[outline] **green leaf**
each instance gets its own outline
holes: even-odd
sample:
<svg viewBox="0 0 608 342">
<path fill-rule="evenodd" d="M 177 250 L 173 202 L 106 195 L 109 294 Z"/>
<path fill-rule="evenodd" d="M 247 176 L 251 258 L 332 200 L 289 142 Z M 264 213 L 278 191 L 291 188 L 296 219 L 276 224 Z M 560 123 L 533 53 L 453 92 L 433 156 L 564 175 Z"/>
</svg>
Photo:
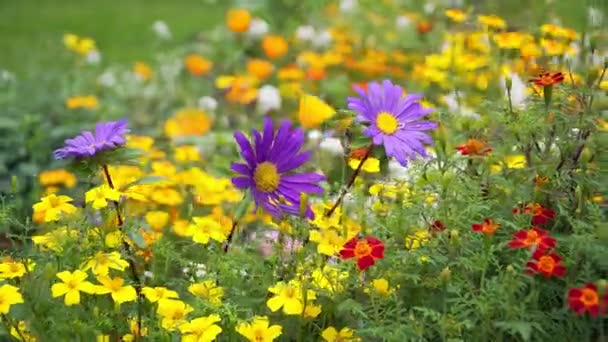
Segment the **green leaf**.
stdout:
<svg viewBox="0 0 608 342">
<path fill-rule="evenodd" d="M 252 199 L 250 192 L 247 192 L 241 201 L 236 208 L 234 214 L 234 220 L 237 221 L 241 219 L 243 217 L 250 206 Z"/>
<path fill-rule="evenodd" d="M 137 230 L 128 233 L 129 238 L 140 248 L 145 248 L 147 245 L 144 238 L 141 234 L 139 230 Z"/>
<path fill-rule="evenodd" d="M 127 184 L 123 186 L 120 190 L 123 191 L 128 188 L 133 186 L 138 185 L 152 184 L 167 180 L 169 180 L 165 177 L 159 176 L 145 176 L 133 182 Z"/>
<path fill-rule="evenodd" d="M 522 321 L 504 321 L 500 322 L 495 322 L 494 324 L 495 326 L 512 334 L 519 334 L 524 341 L 529 341 L 533 328 L 532 324 L 528 322 Z"/>
</svg>

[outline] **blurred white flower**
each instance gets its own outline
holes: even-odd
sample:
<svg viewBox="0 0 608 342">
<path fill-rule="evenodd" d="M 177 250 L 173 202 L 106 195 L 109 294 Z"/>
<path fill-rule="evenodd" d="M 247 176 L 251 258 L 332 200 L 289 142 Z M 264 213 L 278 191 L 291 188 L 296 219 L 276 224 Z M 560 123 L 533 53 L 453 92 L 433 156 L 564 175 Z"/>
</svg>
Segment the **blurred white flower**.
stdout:
<svg viewBox="0 0 608 342">
<path fill-rule="evenodd" d="M 305 41 L 312 41 L 314 38 L 316 34 L 314 27 L 309 25 L 304 25 L 306 26 L 301 26 L 297 28 L 296 33 L 296 37 L 298 40 Z"/>
<path fill-rule="evenodd" d="M 528 95 L 527 92 L 527 85 L 518 75 L 514 73 L 510 73 L 507 77 L 511 78 L 511 99 L 513 107 L 518 107 L 523 106 Z M 503 89 L 505 93 L 505 96 L 508 96 L 506 88 L 506 82 L 505 77 L 501 77 L 500 81 L 500 85 Z"/>
<path fill-rule="evenodd" d="M 264 35 L 269 32 L 269 27 L 268 23 L 264 20 L 260 18 L 256 18 L 251 21 L 247 34 L 251 37 L 256 38 L 258 38 Z"/>
<path fill-rule="evenodd" d="M 257 102 L 258 110 L 263 113 L 266 113 L 272 110 L 277 110 L 281 108 L 281 98 L 279 90 L 275 86 L 269 85 L 264 85 L 259 89 L 258 94 L 258 100 Z"/>
<path fill-rule="evenodd" d="M 600 27 L 602 23 L 603 19 L 603 15 L 602 11 L 598 9 L 593 7 L 589 7 L 588 10 L 588 21 L 590 26 L 593 27 Z"/>
<path fill-rule="evenodd" d="M 356 0 L 341 0 L 340 3 L 339 7 L 341 12 L 344 13 L 352 12 L 357 6 L 358 5 L 358 1 Z"/>
<path fill-rule="evenodd" d="M 105 71 L 105 72 L 101 74 L 98 78 L 97 83 L 105 87 L 113 87 L 116 83 L 116 78 L 113 72 L 109 71 Z"/>
<path fill-rule="evenodd" d="M 203 110 L 213 112 L 217 108 L 218 104 L 217 100 L 215 98 L 208 96 L 204 96 L 200 98 L 199 97 L 198 104 L 199 108 Z"/>
<path fill-rule="evenodd" d="M 410 26 L 412 22 L 410 18 L 406 16 L 402 15 L 398 16 L 397 16 L 395 24 L 397 28 L 401 29 L 405 29 L 409 27 Z"/>
<path fill-rule="evenodd" d="M 426 14 L 430 14 L 434 12 L 436 7 L 435 8 L 435 4 L 430 2 L 427 2 L 424 6 L 424 11 Z"/>
<path fill-rule="evenodd" d="M 153 23 L 152 28 L 153 32 L 154 31 L 158 38 L 168 40 L 172 38 L 172 36 L 171 32 L 167 23 L 161 20 L 157 20 Z"/>
<path fill-rule="evenodd" d="M 85 57 L 86 62 L 90 64 L 98 64 L 101 60 L 101 54 L 100 52 L 96 50 L 93 50 L 88 53 L 87 54 Z"/>
<path fill-rule="evenodd" d="M 455 91 L 450 93 L 442 98 L 447 107 L 450 112 L 456 114 L 460 115 L 464 117 L 468 117 L 476 120 L 480 118 L 479 114 L 474 112 L 471 108 L 466 107 L 462 106 L 458 103 L 458 97 Z M 463 97 L 462 93 L 459 97 Z"/>
<path fill-rule="evenodd" d="M 391 158 L 388 163 L 388 167 L 389 177 L 393 179 L 400 180 L 409 180 L 410 176 L 408 173 L 408 168 L 403 166 L 397 161 L 393 158 Z"/>
<path fill-rule="evenodd" d="M 15 75 L 9 71 L 4 69 L 0 69 L 0 83 L 7 83 L 14 82 L 16 79 Z"/>
<path fill-rule="evenodd" d="M 332 38 L 331 34 L 328 30 L 324 30 L 316 35 L 313 40 L 313 45 L 316 47 L 326 47 L 331 44 Z"/>
<path fill-rule="evenodd" d="M 343 155 L 344 153 L 344 149 L 342 145 L 340 140 L 337 138 L 332 137 L 328 137 L 323 139 L 319 145 L 320 149 L 328 152 L 335 155 Z"/>
<path fill-rule="evenodd" d="M 317 142 L 321 139 L 323 135 L 321 131 L 317 130 L 310 130 L 308 133 L 308 139 L 311 141 L 316 143 Z"/>
<path fill-rule="evenodd" d="M 143 274 L 144 278 L 146 278 L 153 279 L 154 277 L 154 273 L 150 271 L 144 271 Z"/>
</svg>

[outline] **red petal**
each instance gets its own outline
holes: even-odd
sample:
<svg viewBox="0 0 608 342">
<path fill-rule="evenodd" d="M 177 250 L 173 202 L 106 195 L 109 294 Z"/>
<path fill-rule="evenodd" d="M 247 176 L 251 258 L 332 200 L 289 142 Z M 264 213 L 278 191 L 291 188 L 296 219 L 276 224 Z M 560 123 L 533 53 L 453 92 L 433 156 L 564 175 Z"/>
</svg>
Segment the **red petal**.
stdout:
<svg viewBox="0 0 608 342">
<path fill-rule="evenodd" d="M 546 230 L 535 227 L 532 227 L 531 230 L 536 232 L 539 236 L 543 236 L 547 235 L 547 231 Z"/>
<path fill-rule="evenodd" d="M 544 237 L 541 241 L 540 243 L 542 246 L 543 244 L 546 249 L 550 248 L 554 248 L 556 244 L 556 240 L 554 238 L 548 237 Z"/>
<path fill-rule="evenodd" d="M 534 215 L 532 218 L 532 223 L 536 225 L 544 225 L 546 222 L 547 224 L 547 219 L 545 216 L 539 215 Z"/>
<path fill-rule="evenodd" d="M 377 259 L 383 259 L 384 257 L 384 245 L 380 244 L 381 245 L 377 245 L 373 246 L 370 255 L 371 253 L 371 256 Z"/>
<path fill-rule="evenodd" d="M 354 249 L 343 249 L 340 251 L 340 255 L 342 259 L 347 259 L 352 258 L 355 256 Z"/>
<path fill-rule="evenodd" d="M 555 212 L 553 210 L 549 209 L 543 208 L 541 212 L 541 216 L 542 215 L 548 218 L 553 219 L 554 219 L 555 215 Z"/>
<path fill-rule="evenodd" d="M 536 260 L 540 260 L 540 256 L 541 257 L 546 253 L 544 253 L 545 251 L 537 248 L 534 253 L 533 252 L 532 258 Z"/>
<path fill-rule="evenodd" d="M 345 249 L 355 249 L 356 245 L 357 245 L 358 239 L 357 237 L 353 237 L 352 239 L 345 243 L 346 244 L 342 247 Z"/>
<path fill-rule="evenodd" d="M 508 246 L 512 248 L 512 249 L 516 249 L 520 248 L 527 247 L 522 241 L 518 240 L 513 240 L 508 242 Z"/>
<path fill-rule="evenodd" d="M 571 300 L 577 299 L 581 297 L 583 294 L 582 290 L 578 288 L 573 288 L 569 290 L 568 294 L 568 298 Z"/>
<path fill-rule="evenodd" d="M 577 299 L 578 300 L 573 300 L 569 301 L 569 306 L 575 313 L 580 314 L 585 311 L 585 306 L 583 302 L 581 301 Z"/>
<path fill-rule="evenodd" d="M 528 234 L 528 231 L 523 229 L 513 234 L 513 238 L 514 237 L 517 239 L 523 240 L 527 238 Z"/>
<path fill-rule="evenodd" d="M 586 283 L 584 287 L 586 289 L 590 289 L 597 292 L 597 288 L 595 284 L 593 283 Z"/>
<path fill-rule="evenodd" d="M 558 265 L 556 266 L 555 266 L 553 270 L 553 274 L 558 277 L 563 277 L 566 271 L 566 269 L 564 266 Z"/>
<path fill-rule="evenodd" d="M 595 317 L 599 315 L 600 311 L 599 306 L 597 305 L 591 305 L 593 306 L 588 306 L 587 309 L 589 313 L 592 317 Z"/>
<path fill-rule="evenodd" d="M 560 256 L 556 253 L 552 253 L 548 255 L 554 260 L 556 264 L 561 262 L 562 261 L 562 257 Z"/>
<path fill-rule="evenodd" d="M 482 231 L 482 225 L 480 224 L 474 224 L 471 226 L 473 231 Z"/>
<path fill-rule="evenodd" d="M 372 248 L 377 245 L 381 245 L 384 243 L 378 239 L 372 236 L 369 236 L 364 239 L 366 239 L 368 243 Z"/>
<path fill-rule="evenodd" d="M 373 257 L 368 255 L 360 258 L 357 261 L 358 268 L 362 271 L 373 265 L 374 265 L 375 262 Z"/>
</svg>

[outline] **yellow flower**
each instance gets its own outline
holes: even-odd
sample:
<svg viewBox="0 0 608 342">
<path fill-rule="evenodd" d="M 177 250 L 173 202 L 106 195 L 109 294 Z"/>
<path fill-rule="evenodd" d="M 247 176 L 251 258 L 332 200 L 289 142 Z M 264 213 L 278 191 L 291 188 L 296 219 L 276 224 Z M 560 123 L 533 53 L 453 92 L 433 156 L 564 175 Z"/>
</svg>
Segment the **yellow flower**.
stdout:
<svg viewBox="0 0 608 342">
<path fill-rule="evenodd" d="M 73 96 L 66 99 L 65 104 L 68 109 L 76 109 L 80 108 L 91 109 L 95 109 L 99 107 L 99 102 L 97 98 L 93 95 L 89 95 L 87 96 Z"/>
<path fill-rule="evenodd" d="M 214 314 L 211 315 L 197 318 L 187 323 L 182 324 L 179 329 L 182 334 L 182 342 L 207 342 L 215 340 L 216 336 L 222 332 L 221 326 L 214 324 L 221 321 L 220 315 Z"/>
<path fill-rule="evenodd" d="M 194 295 L 198 297 L 202 298 L 208 301 L 214 305 L 220 305 L 222 301 L 224 294 L 224 289 L 221 287 L 216 285 L 216 282 L 212 280 L 208 280 L 198 283 L 192 284 L 188 287 L 188 291 Z"/>
<path fill-rule="evenodd" d="M 461 23 L 467 19 L 467 14 L 462 11 L 463 10 L 457 9 L 448 9 L 445 11 L 445 15 L 453 21 L 457 23 Z"/>
<path fill-rule="evenodd" d="M 72 173 L 64 169 L 59 169 L 55 170 L 42 171 L 39 175 L 39 181 L 42 186 L 46 187 L 59 185 L 63 185 L 68 188 L 71 188 L 75 186 L 77 182 L 76 176 Z"/>
<path fill-rule="evenodd" d="M 343 328 L 338 332 L 336 328 L 332 327 L 328 327 L 322 332 L 321 336 L 325 341 L 330 342 L 335 342 L 360 341 L 360 338 L 354 336 L 354 332 L 350 329 L 346 327 Z"/>
<path fill-rule="evenodd" d="M 506 27 L 506 22 L 501 18 L 495 15 L 479 15 L 477 19 L 479 23 L 489 28 L 498 29 L 505 29 Z"/>
<path fill-rule="evenodd" d="M 179 300 L 167 299 L 160 299 L 158 303 L 157 313 L 162 317 L 161 326 L 165 329 L 172 331 L 182 324 L 185 323 L 187 314 L 193 311 L 193 308 L 189 305 Z"/>
<path fill-rule="evenodd" d="M 172 117 L 167 120 L 164 127 L 165 135 L 173 139 L 182 137 L 199 136 L 203 135 L 208 132 L 212 124 L 211 120 L 204 111 L 194 108 L 184 108 L 174 113 Z"/>
<path fill-rule="evenodd" d="M 322 308 L 321 305 L 316 305 L 311 301 L 309 301 L 306 305 L 305 310 L 304 308 L 303 316 L 307 318 L 315 318 L 322 312 Z"/>
<path fill-rule="evenodd" d="M 136 62 L 133 67 L 133 71 L 137 77 L 139 77 L 141 80 L 146 81 L 152 78 L 153 72 L 149 65 L 143 62 Z"/>
<path fill-rule="evenodd" d="M 414 233 L 407 236 L 406 235 L 405 242 L 405 248 L 409 250 L 412 250 L 417 249 L 423 245 L 430 240 L 430 235 L 428 231 L 429 230 L 419 229 L 414 232 Z"/>
<path fill-rule="evenodd" d="M 19 291 L 19 288 L 8 284 L 3 284 L 5 285 L 0 286 L 0 313 L 4 314 L 8 314 L 12 305 L 16 304 L 23 303 L 23 298 Z"/>
<path fill-rule="evenodd" d="M 177 206 L 183 202 L 183 198 L 181 194 L 176 190 L 170 187 L 163 187 L 157 188 L 155 187 L 152 191 L 150 198 L 155 202 L 159 204 L 171 206 Z"/>
<path fill-rule="evenodd" d="M 294 279 L 287 283 L 281 281 L 274 286 L 269 288 L 268 290 L 275 295 L 267 301 L 267 305 L 273 313 L 282 308 L 283 308 L 283 312 L 287 315 L 299 315 L 303 313 L 304 309 L 304 300 L 314 300 L 316 296 L 315 292 L 311 290 L 307 290 L 305 294 L 300 282 Z M 306 293 L 306 298 L 303 297 Z"/>
<path fill-rule="evenodd" d="M 38 245 L 42 247 L 41 249 L 47 249 L 51 250 L 55 252 L 61 252 L 63 244 L 67 241 L 67 242 L 75 240 L 78 238 L 78 232 L 70 229 L 64 226 L 64 227 L 57 228 L 45 234 L 41 235 L 33 236 L 32 239 L 35 245 Z"/>
<path fill-rule="evenodd" d="M 32 271 L 35 265 L 30 259 L 25 260 L 25 262 L 18 262 L 13 260 L 9 258 L 8 260 L 3 261 L 0 265 L 0 279 L 6 279 L 19 278 L 23 276 L 27 271 Z"/>
<path fill-rule="evenodd" d="M 122 342 L 131 342 L 135 341 L 137 335 L 138 336 L 140 337 L 147 336 L 148 332 L 147 328 L 143 326 L 143 322 L 142 321 L 141 331 L 139 330 L 138 321 L 135 319 L 130 319 L 129 322 L 130 333 L 122 336 Z"/>
<path fill-rule="evenodd" d="M 363 164 L 361 168 L 362 171 L 369 173 L 378 173 L 380 170 L 380 166 L 379 168 L 380 163 L 379 159 L 371 157 L 368 157 Z M 361 160 L 356 158 L 349 158 L 348 164 L 351 169 L 356 170 L 360 164 Z"/>
<path fill-rule="evenodd" d="M 118 304 L 121 304 L 125 302 L 133 301 L 137 299 L 137 295 L 136 291 L 134 287 L 129 285 L 124 286 L 124 279 L 120 278 L 121 277 L 112 278 L 105 276 L 101 276 L 96 279 L 102 284 L 96 287 L 95 293 L 99 295 L 107 294 L 111 294 L 113 301 Z"/>
<path fill-rule="evenodd" d="M 205 245 L 208 244 L 210 239 L 222 242 L 226 240 L 222 226 L 215 220 L 212 218 L 207 216 L 205 217 L 193 217 L 194 223 L 190 225 L 190 229 L 192 233 L 192 237 L 194 242 L 200 243 Z"/>
<path fill-rule="evenodd" d="M 192 232 L 189 227 L 191 223 L 186 220 L 176 220 L 173 224 L 172 228 L 174 233 L 179 236 L 188 237 L 188 236 L 192 236 Z"/>
<path fill-rule="evenodd" d="M 275 339 L 282 334 L 282 327 L 278 325 L 269 326 L 269 322 L 268 317 L 264 316 L 255 316 L 251 323 L 241 323 L 237 325 L 235 330 L 249 341 L 252 342 L 271 342 Z"/>
<path fill-rule="evenodd" d="M 214 64 L 209 60 L 199 55 L 192 54 L 184 57 L 184 64 L 186 68 L 192 75 L 197 76 L 201 76 L 207 74 Z"/>
<path fill-rule="evenodd" d="M 165 287 L 144 287 L 142 290 L 142 294 L 152 303 L 165 299 L 175 299 L 179 298 L 178 293 L 172 290 L 170 290 Z"/>
<path fill-rule="evenodd" d="M 121 231 L 117 229 L 117 230 L 110 232 L 105 235 L 104 242 L 106 246 L 106 247 L 113 248 L 117 248 L 121 246 L 123 239 L 123 235 Z"/>
<path fill-rule="evenodd" d="M 147 213 L 146 212 L 145 219 L 146 223 L 155 231 L 162 231 L 164 226 L 166 225 L 169 219 L 169 215 L 167 212 L 163 211 L 151 211 Z"/>
<path fill-rule="evenodd" d="M 344 282 L 348 277 L 348 272 L 339 270 L 338 268 L 329 265 L 325 265 L 322 269 L 318 268 L 314 270 L 311 275 L 311 285 L 319 289 L 327 290 L 332 293 L 340 292 L 344 290 Z"/>
<path fill-rule="evenodd" d="M 507 155 L 509 156 L 505 156 L 504 161 L 507 168 L 516 169 L 520 169 L 525 167 L 526 165 L 526 159 L 524 155 Z"/>
<path fill-rule="evenodd" d="M 68 196 L 62 195 L 58 196 L 54 194 L 51 194 L 47 196 L 42 198 L 41 197 L 41 201 L 33 205 L 34 212 L 39 212 L 44 214 L 43 218 L 45 222 L 58 221 L 62 213 L 68 214 L 72 214 L 76 212 L 77 208 L 71 204 L 72 198 Z"/>
<path fill-rule="evenodd" d="M 92 203 L 92 207 L 98 210 L 107 207 L 108 201 L 106 200 L 117 201 L 120 199 L 121 194 L 118 190 L 110 188 L 108 185 L 104 184 L 90 190 L 85 193 L 85 203 Z"/>
<path fill-rule="evenodd" d="M 332 228 L 333 229 L 315 230 L 310 230 L 310 241 L 317 242 L 317 252 L 329 256 L 333 256 L 339 253 L 346 241 L 336 230 Z"/>
<path fill-rule="evenodd" d="M 17 327 L 12 326 L 10 331 L 11 335 L 11 336 L 15 337 L 16 340 L 23 342 L 35 342 L 38 340 L 33 336 L 32 336 L 27 325 L 25 321 L 19 321 L 17 325 Z"/>
<path fill-rule="evenodd" d="M 56 283 L 52 285 L 51 289 L 53 298 L 65 295 L 64 302 L 67 306 L 75 305 L 80 303 L 80 292 L 91 294 L 96 293 L 96 287 L 90 282 L 86 280 L 88 276 L 86 273 L 80 270 L 77 270 L 73 272 L 65 271 L 57 273 L 56 276 L 63 282 Z"/>
<path fill-rule="evenodd" d="M 106 253 L 99 251 L 91 258 L 85 263 L 83 270 L 84 271 L 91 269 L 93 273 L 97 276 L 108 276 L 110 268 L 116 270 L 123 271 L 129 266 L 128 262 L 122 259 L 120 253 L 115 251 L 114 252 Z"/>
<path fill-rule="evenodd" d="M 312 209 L 315 215 L 315 217 L 311 224 L 320 229 L 338 228 L 342 227 L 340 223 L 342 214 L 341 212 L 341 208 L 339 207 L 335 210 L 332 216 L 328 218 L 325 216 L 325 212 L 331 208 L 332 203 L 315 203 L 312 205 Z"/>
<path fill-rule="evenodd" d="M 391 289 L 387 280 L 383 278 L 377 278 L 379 279 L 374 279 L 371 284 L 371 286 L 375 292 L 376 293 L 383 296 L 387 296 L 393 293 L 394 289 L 392 287 Z M 366 288 L 365 291 L 366 293 L 370 293 L 370 288 Z"/>
<path fill-rule="evenodd" d="M 272 74 L 274 68 L 273 64 L 268 61 L 259 59 L 253 59 L 248 61 L 247 66 L 247 72 L 255 77 L 259 80 L 263 80 Z"/>
<path fill-rule="evenodd" d="M 317 128 L 337 113 L 335 109 L 316 96 L 305 94 L 300 99 L 298 117 L 302 126 L 306 128 Z"/>
<path fill-rule="evenodd" d="M 250 23 L 252 19 L 251 15 L 248 10 L 244 9 L 231 9 L 227 11 L 226 20 L 226 24 L 229 30 L 236 33 L 241 33 L 246 32 L 249 28 Z"/>
<path fill-rule="evenodd" d="M 184 145 L 175 148 L 174 152 L 175 160 L 178 162 L 183 163 L 200 161 L 201 157 L 200 153 L 197 147 L 193 145 Z"/>
</svg>

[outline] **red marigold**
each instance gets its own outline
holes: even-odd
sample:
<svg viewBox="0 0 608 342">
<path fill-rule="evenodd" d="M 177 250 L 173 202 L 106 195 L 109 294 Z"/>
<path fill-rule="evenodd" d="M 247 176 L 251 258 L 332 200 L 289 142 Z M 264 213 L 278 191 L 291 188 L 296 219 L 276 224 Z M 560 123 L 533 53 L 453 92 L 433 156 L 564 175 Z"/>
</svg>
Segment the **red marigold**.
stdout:
<svg viewBox="0 0 608 342">
<path fill-rule="evenodd" d="M 588 283 L 582 288 L 574 288 L 569 290 L 568 295 L 568 303 L 570 308 L 577 314 L 581 314 L 588 312 L 593 317 L 595 317 L 606 312 L 608 305 L 608 294 L 607 292 L 602 300 L 596 286 L 592 283 Z"/>
<path fill-rule="evenodd" d="M 562 259 L 559 255 L 555 253 L 545 254 L 545 250 L 537 249 L 532 256 L 533 260 L 527 263 L 526 266 L 527 272 L 531 274 L 538 273 L 542 274 L 544 277 L 548 278 L 552 276 L 563 277 L 565 273 L 566 269 L 561 263 Z"/>
<path fill-rule="evenodd" d="M 467 140 L 465 144 L 457 146 L 456 148 L 460 153 L 461 155 L 482 156 L 489 154 L 492 150 L 485 141 L 477 139 L 472 138 Z"/>
<path fill-rule="evenodd" d="M 538 75 L 538 76 L 531 79 L 532 80 L 530 81 L 539 86 L 551 86 L 558 83 L 562 82 L 564 79 L 564 75 L 560 72 L 545 72 Z"/>
<path fill-rule="evenodd" d="M 524 206 L 519 208 L 515 208 L 511 211 L 515 214 L 519 214 L 521 213 L 528 214 L 532 214 L 532 224 L 537 225 L 541 225 L 546 224 L 549 220 L 553 220 L 555 217 L 555 212 L 550 209 L 542 207 L 539 203 L 531 202 Z"/>
<path fill-rule="evenodd" d="M 375 264 L 375 260 L 384 258 L 384 246 L 382 242 L 374 237 L 370 236 L 361 239 L 354 237 L 345 244 L 340 252 L 341 259 L 357 258 L 357 266 L 362 271 Z"/>
<path fill-rule="evenodd" d="M 528 248 L 535 247 L 539 249 L 546 250 L 550 248 L 554 248 L 556 244 L 556 240 L 548 235 L 547 231 L 540 229 L 536 227 L 533 227 L 527 230 L 523 229 L 513 234 L 514 240 L 509 241 L 508 245 L 513 249 L 522 248 Z"/>
<path fill-rule="evenodd" d="M 487 235 L 493 235 L 496 230 L 500 227 L 500 225 L 489 218 L 485 218 L 482 224 L 473 224 L 472 226 L 472 230 L 477 232 L 481 232 Z"/>
<path fill-rule="evenodd" d="M 446 228 L 446 227 L 441 220 L 436 220 L 432 222 L 432 223 L 429 227 L 430 232 L 434 234 L 437 233 L 439 233 L 447 229 Z"/>
</svg>

